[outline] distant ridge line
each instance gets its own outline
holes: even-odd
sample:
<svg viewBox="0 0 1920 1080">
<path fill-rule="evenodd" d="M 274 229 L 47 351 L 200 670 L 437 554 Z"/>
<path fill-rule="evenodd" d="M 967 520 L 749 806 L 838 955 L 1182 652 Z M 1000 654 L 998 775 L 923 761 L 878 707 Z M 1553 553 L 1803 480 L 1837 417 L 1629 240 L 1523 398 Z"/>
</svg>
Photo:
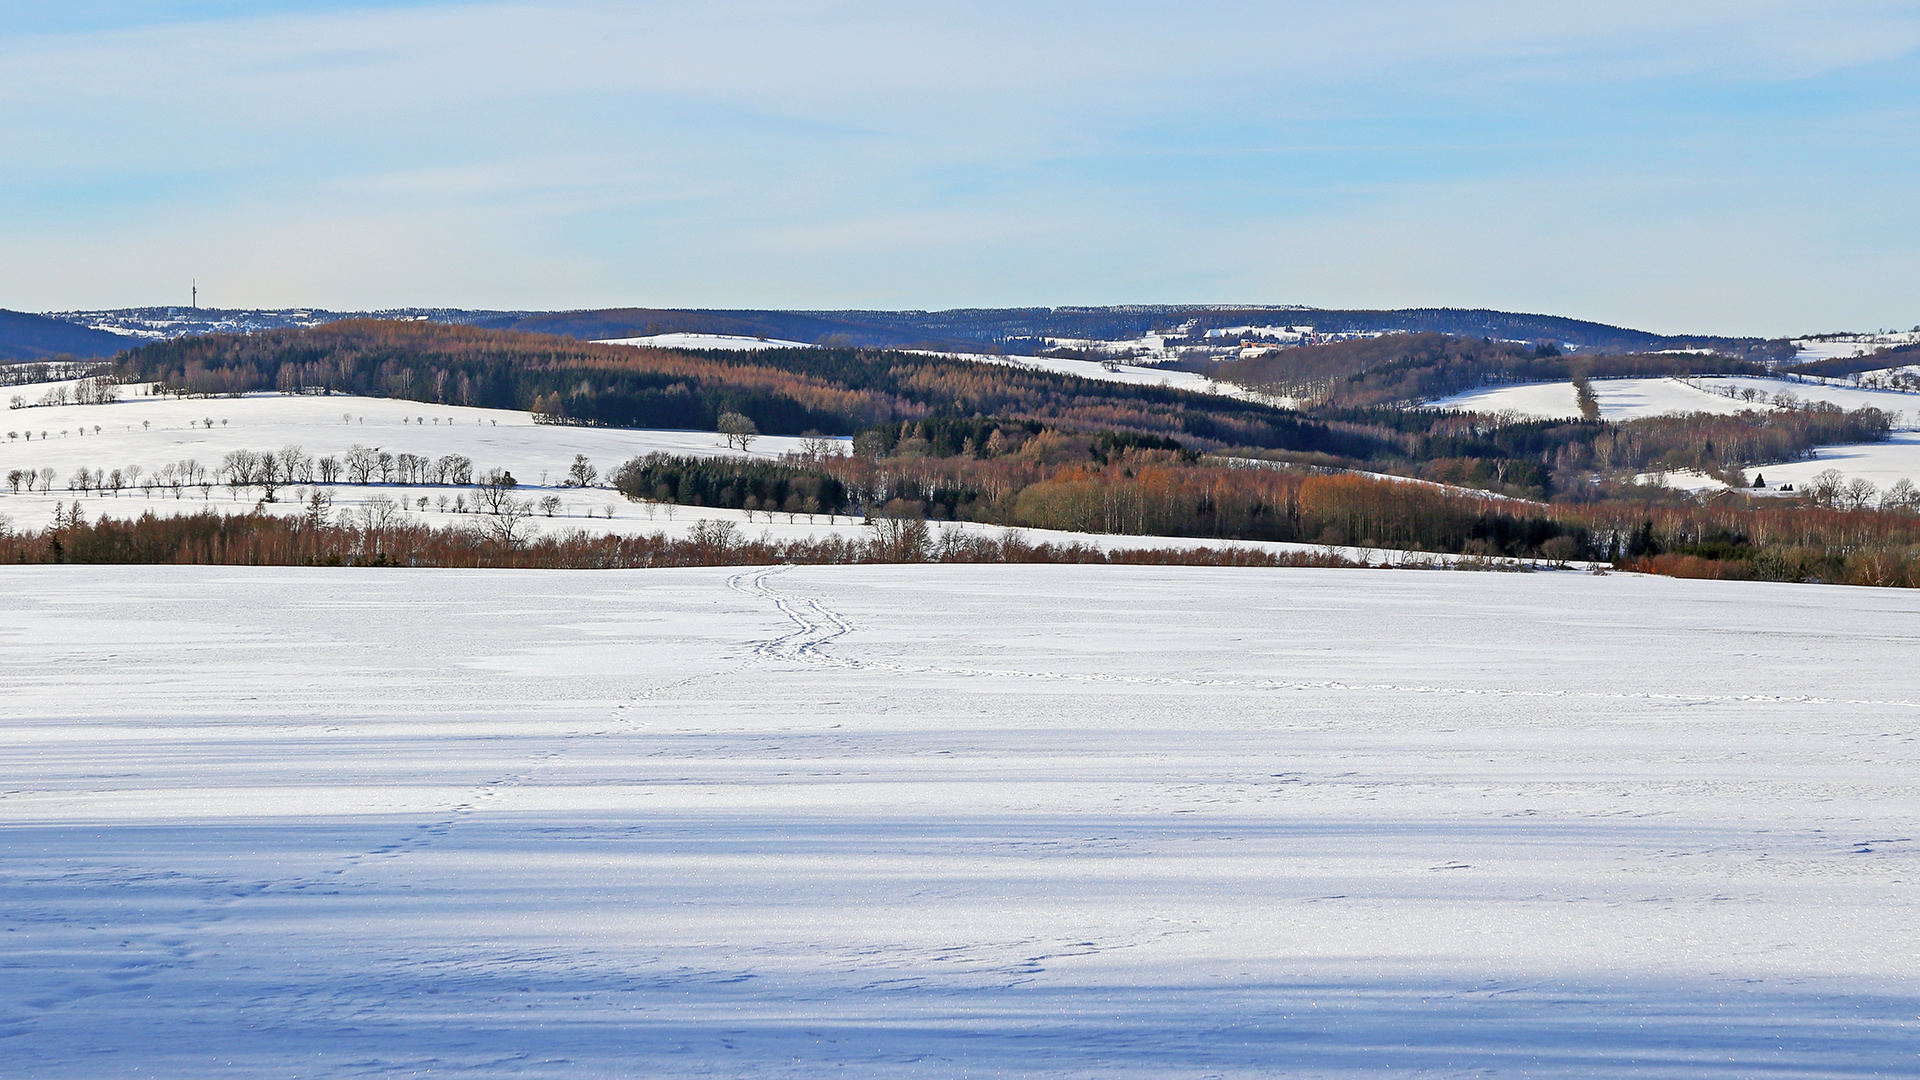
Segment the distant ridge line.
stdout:
<svg viewBox="0 0 1920 1080">
<path fill-rule="evenodd" d="M 20 317 L 95 335 L 89 347 L 111 353 L 131 342 L 93 328 L 101 327 L 146 340 L 219 332 L 235 332 L 316 325 L 348 318 L 414 319 L 595 340 L 682 333 L 770 338 L 868 348 L 933 348 L 957 351 L 1028 350 L 1044 347 L 1049 339 L 1122 341 L 1182 327 L 1194 334 L 1282 317 L 1291 325 L 1311 325 L 1323 333 L 1350 334 L 1398 330 L 1524 341 L 1546 341 L 1589 352 L 1633 352 L 1692 347 L 1745 351 L 1762 342 L 1761 338 L 1712 335 L 1666 335 L 1571 317 L 1476 308 L 1328 309 L 1303 305 L 1131 304 L 1107 306 L 1077 305 L 931 310 L 870 310 L 608 308 L 561 311 L 506 311 L 447 308 L 392 308 L 369 312 L 337 312 L 319 308 L 231 309 L 151 307 L 53 313 Z M 10 338 L 0 333 L 0 358 L 39 356 L 30 342 L 9 353 Z"/>
</svg>

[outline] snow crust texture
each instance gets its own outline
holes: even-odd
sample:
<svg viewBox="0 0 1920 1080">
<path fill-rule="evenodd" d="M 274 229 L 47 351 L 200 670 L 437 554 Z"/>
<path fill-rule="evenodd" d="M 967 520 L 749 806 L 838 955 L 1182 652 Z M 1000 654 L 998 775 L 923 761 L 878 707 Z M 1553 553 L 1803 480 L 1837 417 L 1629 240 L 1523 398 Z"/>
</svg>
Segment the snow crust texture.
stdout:
<svg viewBox="0 0 1920 1080">
<path fill-rule="evenodd" d="M 1905 592 L 1607 576 L 1055 566 L 864 566 L 581 573 L 30 566 L 0 571 L 0 1074 L 8 1077 L 505 1075 L 522 1076 L 1864 1076 L 1920 1073 L 1915 645 L 1920 597 Z"/>
</svg>

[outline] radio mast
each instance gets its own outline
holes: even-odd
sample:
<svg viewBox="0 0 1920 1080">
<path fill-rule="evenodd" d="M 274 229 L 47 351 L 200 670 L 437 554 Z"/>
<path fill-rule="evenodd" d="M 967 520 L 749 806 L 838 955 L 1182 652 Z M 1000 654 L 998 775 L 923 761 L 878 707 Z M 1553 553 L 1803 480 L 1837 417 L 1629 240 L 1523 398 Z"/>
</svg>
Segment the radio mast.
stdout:
<svg viewBox="0 0 1920 1080">
<path fill-rule="evenodd" d="M 197 309 L 197 279 L 192 279 L 192 297 L 191 306 L 195 309 Z"/>
</svg>

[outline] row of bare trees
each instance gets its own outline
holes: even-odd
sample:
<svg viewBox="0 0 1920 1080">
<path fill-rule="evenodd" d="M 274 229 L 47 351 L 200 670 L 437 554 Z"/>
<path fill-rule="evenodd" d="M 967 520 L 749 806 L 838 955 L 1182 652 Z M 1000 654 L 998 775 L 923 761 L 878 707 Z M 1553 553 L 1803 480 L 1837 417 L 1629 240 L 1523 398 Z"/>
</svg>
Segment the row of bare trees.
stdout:
<svg viewBox="0 0 1920 1080">
<path fill-rule="evenodd" d="M 1920 511 L 1920 489 L 1909 478 L 1900 478 L 1883 491 L 1868 479 L 1858 476 L 1849 481 L 1840 470 L 1829 468 L 1818 473 L 1802 487 L 1802 493 L 1814 505 L 1831 509 L 1852 510 L 1876 509 L 1909 512 Z"/>
<path fill-rule="evenodd" d="M 220 481 L 235 490 L 258 487 L 267 501 L 275 501 L 277 488 L 294 484 L 334 483 L 463 486 L 473 482 L 473 462 L 465 455 L 451 454 L 435 459 L 409 453 L 398 454 L 356 444 L 342 456 L 313 457 L 294 444 L 275 451 L 234 450 L 225 455 L 218 470 Z"/>
<path fill-rule="evenodd" d="M 91 405 L 112 403 L 119 400 L 122 390 L 121 384 L 111 376 L 100 375 L 81 379 L 71 385 L 63 383 L 57 384 L 46 390 L 37 402 L 28 403 L 22 395 L 13 395 L 9 402 L 10 408 L 17 409 L 33 406 Z"/>
<path fill-rule="evenodd" d="M 356 445 L 342 457 L 309 455 L 295 444 L 277 450 L 255 451 L 242 449 L 228 452 L 212 469 L 190 458 L 149 471 L 136 464 L 114 469 L 79 468 L 67 479 L 66 490 L 114 495 L 138 487 L 151 497 L 156 489 L 181 498 L 184 489 L 198 486 L 208 498 L 214 486 L 226 486 L 238 497 L 244 492 L 258 487 L 266 501 L 275 501 L 280 487 L 334 483 L 464 486 L 474 483 L 472 460 L 464 455 L 446 455 L 436 459 L 404 453 L 398 455 Z M 10 469 L 4 479 L 10 492 L 50 491 L 59 474 L 53 468 Z"/>
<path fill-rule="evenodd" d="M 110 470 L 81 467 L 68 477 L 65 490 L 118 496 L 124 490 L 140 489 L 150 498 L 157 489 L 181 498 L 185 489 L 198 486 L 208 493 L 215 484 L 212 474 L 194 459 L 187 459 L 150 471 L 135 465 Z M 5 476 L 6 488 L 13 493 L 40 491 L 49 493 L 59 474 L 51 467 L 10 469 Z"/>
</svg>

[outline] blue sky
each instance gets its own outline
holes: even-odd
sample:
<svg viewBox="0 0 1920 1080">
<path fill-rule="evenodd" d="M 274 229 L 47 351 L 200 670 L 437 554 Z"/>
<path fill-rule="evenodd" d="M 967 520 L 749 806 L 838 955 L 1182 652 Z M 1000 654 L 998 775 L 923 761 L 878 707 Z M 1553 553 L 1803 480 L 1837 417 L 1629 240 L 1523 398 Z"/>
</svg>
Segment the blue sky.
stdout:
<svg viewBox="0 0 1920 1080">
<path fill-rule="evenodd" d="M 432 4 L 233 2 L 23 4 L 0 0 L 0 307 L 33 310 L 180 302 L 192 277 L 213 305 L 576 307 L 610 306 L 903 307 L 1179 302 L 1485 306 L 1587 317 L 1659 330 L 1779 334 L 1920 324 L 1920 4 L 1483 2 L 914 4 L 909 2 Z"/>
</svg>

